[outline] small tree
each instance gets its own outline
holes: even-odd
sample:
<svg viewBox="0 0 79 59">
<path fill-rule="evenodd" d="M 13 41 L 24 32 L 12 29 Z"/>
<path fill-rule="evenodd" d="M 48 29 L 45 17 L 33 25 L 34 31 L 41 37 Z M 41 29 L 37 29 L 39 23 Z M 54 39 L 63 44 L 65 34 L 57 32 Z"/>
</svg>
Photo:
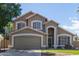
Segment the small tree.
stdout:
<svg viewBox="0 0 79 59">
<path fill-rule="evenodd" d="M 20 4 L 10 3 L 1 3 L 0 6 L 0 33 L 4 33 L 3 34 L 5 33 L 4 29 L 5 25 L 6 27 L 8 23 L 12 21 L 12 18 L 14 18 L 20 15 L 21 13 L 21 11 Z"/>
<path fill-rule="evenodd" d="M 4 40 L 7 34 L 8 33 L 5 33 L 9 30 L 10 32 L 11 30 L 11 26 L 10 26 L 13 18 L 14 18 L 20 15 L 21 13 L 21 11 L 20 4 L 16 3 L 1 3 L 0 6 L 0 34 L 3 34 L 4 38 Z M 4 41 L 4 48 L 5 48 L 5 39 Z M 6 29 L 8 30 L 6 31 L 5 29 Z M 5 49 L 4 49 L 4 50 L 5 50 Z"/>
<path fill-rule="evenodd" d="M 13 28 L 13 24 L 14 23 L 10 22 L 4 27 L 6 34 L 6 39 L 9 39 L 9 33 L 11 33 Z"/>
<path fill-rule="evenodd" d="M 75 40 L 76 41 L 78 41 L 79 39 L 78 35 L 76 33 Z"/>
</svg>

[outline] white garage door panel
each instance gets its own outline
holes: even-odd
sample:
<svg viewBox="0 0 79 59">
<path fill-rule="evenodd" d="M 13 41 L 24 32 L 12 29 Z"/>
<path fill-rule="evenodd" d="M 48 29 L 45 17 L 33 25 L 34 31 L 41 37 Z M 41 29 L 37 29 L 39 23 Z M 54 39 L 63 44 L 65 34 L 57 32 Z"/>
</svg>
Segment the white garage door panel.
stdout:
<svg viewBox="0 0 79 59">
<path fill-rule="evenodd" d="M 31 36 L 18 36 L 14 37 L 14 48 L 17 49 L 39 49 L 41 46 L 41 37 Z"/>
</svg>

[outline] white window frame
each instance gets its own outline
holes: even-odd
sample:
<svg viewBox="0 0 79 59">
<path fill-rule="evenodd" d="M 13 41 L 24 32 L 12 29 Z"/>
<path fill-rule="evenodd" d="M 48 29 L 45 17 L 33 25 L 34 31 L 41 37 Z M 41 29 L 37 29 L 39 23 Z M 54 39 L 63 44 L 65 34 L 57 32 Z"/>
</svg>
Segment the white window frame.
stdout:
<svg viewBox="0 0 79 59">
<path fill-rule="evenodd" d="M 17 23 L 24 23 L 26 28 L 26 22 L 22 21 L 17 21 L 16 24 L 16 29 L 18 29 L 17 25 L 19 24 Z M 24 28 L 24 27 L 23 26 L 23 28 Z"/>
<path fill-rule="evenodd" d="M 72 36 L 68 34 L 58 34 L 57 36 L 57 40 L 58 42 L 56 43 L 59 43 L 59 36 L 66 36 L 70 37 L 70 45 L 74 46 L 72 44 Z M 57 45 L 60 46 L 65 46 L 63 45 Z"/>
<path fill-rule="evenodd" d="M 38 20 L 34 20 L 31 22 L 31 26 L 34 30 L 33 25 L 33 23 L 36 22 L 40 22 L 41 24 L 41 28 L 39 29 L 35 29 L 38 30 L 42 30 L 42 21 Z"/>
</svg>

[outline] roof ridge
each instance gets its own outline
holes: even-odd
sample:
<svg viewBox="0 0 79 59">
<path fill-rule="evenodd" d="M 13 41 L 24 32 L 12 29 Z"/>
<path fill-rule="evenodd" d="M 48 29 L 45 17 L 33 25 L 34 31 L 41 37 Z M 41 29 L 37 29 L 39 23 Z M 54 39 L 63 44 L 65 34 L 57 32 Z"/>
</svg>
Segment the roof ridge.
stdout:
<svg viewBox="0 0 79 59">
<path fill-rule="evenodd" d="M 47 18 L 37 13 L 35 13 L 31 15 L 25 18 L 28 19 L 36 15 L 38 15 L 42 17 L 47 19 Z"/>
<path fill-rule="evenodd" d="M 30 11 L 28 12 L 27 12 L 15 18 L 14 20 L 16 20 L 24 16 L 29 13 L 31 13 L 36 14 L 34 12 Z M 28 17 L 29 17 L 29 16 L 28 15 Z"/>
<path fill-rule="evenodd" d="M 59 24 L 59 23 L 53 20 L 50 20 L 44 23 L 44 24 L 52 21 L 53 22 Z"/>
</svg>

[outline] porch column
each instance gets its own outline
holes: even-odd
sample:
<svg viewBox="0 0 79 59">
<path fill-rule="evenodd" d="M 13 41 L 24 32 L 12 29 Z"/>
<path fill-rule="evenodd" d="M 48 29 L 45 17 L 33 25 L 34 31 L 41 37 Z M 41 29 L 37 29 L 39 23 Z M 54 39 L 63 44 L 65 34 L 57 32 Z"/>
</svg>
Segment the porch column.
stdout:
<svg viewBox="0 0 79 59">
<path fill-rule="evenodd" d="M 55 26 L 54 31 L 54 48 L 57 48 L 57 44 L 58 46 L 57 41 L 57 28 Z"/>
</svg>

